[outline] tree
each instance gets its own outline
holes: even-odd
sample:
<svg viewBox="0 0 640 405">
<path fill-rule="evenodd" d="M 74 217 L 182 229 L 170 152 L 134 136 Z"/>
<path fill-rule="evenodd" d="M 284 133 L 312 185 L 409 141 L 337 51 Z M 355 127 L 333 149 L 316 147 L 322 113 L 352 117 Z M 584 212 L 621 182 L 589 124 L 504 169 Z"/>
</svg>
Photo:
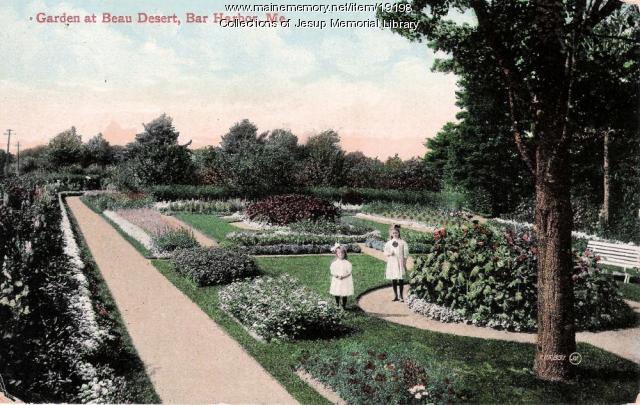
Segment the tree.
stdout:
<svg viewBox="0 0 640 405">
<path fill-rule="evenodd" d="M 178 145 L 179 132 L 176 131 L 171 118 L 165 114 L 144 125 L 144 131 L 135 137 L 135 141 L 127 145 L 126 152 L 126 160 L 119 167 L 131 181 L 127 187 L 135 188 L 158 184 L 188 184 L 193 182 L 195 169 L 191 159 L 191 154 L 186 145 Z"/>
<path fill-rule="evenodd" d="M 383 163 L 376 159 L 365 156 L 361 151 L 347 153 L 344 158 L 342 180 L 342 185 L 357 188 L 375 188 L 381 180 L 383 171 Z"/>
<path fill-rule="evenodd" d="M 229 132 L 222 137 L 220 144 L 221 149 L 226 153 L 235 153 L 240 152 L 243 147 L 264 143 L 265 135 L 258 136 L 257 127 L 247 119 L 243 119 L 242 121 L 235 124 L 230 128 Z"/>
<path fill-rule="evenodd" d="M 48 144 L 48 160 L 50 164 L 54 169 L 58 169 L 62 167 L 80 163 L 82 158 L 83 147 L 82 142 L 81 135 L 78 134 L 75 127 L 71 127 L 71 128 L 60 133 L 50 140 Z"/>
<path fill-rule="evenodd" d="M 308 186 L 326 186 L 339 185 L 341 181 L 342 170 L 344 162 L 345 153 L 340 144 L 340 138 L 337 132 L 332 130 L 328 130 L 309 137 L 304 147 L 306 156 L 302 175 L 304 184 Z"/>
<path fill-rule="evenodd" d="M 497 78 L 496 85 L 502 89 L 512 135 L 521 158 L 534 178 L 536 200 L 535 221 L 538 243 L 538 335 L 534 368 L 538 378 L 557 381 L 568 380 L 574 371 L 568 359 L 576 347 L 573 305 L 571 235 L 572 226 L 570 145 L 574 134 L 572 107 L 574 85 L 580 69 L 575 62 L 581 56 L 587 39 L 593 36 L 595 28 L 623 6 L 620 0 L 578 0 L 565 2 L 558 0 L 507 1 L 461 0 L 414 0 L 410 12 L 381 13 L 380 18 L 417 22 L 420 28 L 415 31 L 399 28 L 397 32 L 413 40 L 427 39 L 435 50 L 449 53 L 454 71 L 474 77 Z M 447 19 L 448 12 L 454 8 L 473 11 L 478 25 L 458 24 Z"/>
<path fill-rule="evenodd" d="M 258 128 L 246 119 L 238 123 L 234 124 L 222 138 L 221 146 L 207 151 L 205 155 L 204 169 L 210 176 L 219 179 L 222 184 L 242 195 L 252 197 L 265 195 L 269 193 L 281 193 L 289 191 L 295 185 L 292 181 L 296 167 L 296 160 L 300 155 L 297 138 L 290 130 L 279 129 L 258 134 Z"/>
<path fill-rule="evenodd" d="M 114 158 L 114 153 L 109 142 L 104 139 L 103 135 L 101 133 L 88 140 L 84 146 L 84 166 L 88 166 L 92 164 L 96 164 L 103 167 L 113 162 Z"/>
</svg>

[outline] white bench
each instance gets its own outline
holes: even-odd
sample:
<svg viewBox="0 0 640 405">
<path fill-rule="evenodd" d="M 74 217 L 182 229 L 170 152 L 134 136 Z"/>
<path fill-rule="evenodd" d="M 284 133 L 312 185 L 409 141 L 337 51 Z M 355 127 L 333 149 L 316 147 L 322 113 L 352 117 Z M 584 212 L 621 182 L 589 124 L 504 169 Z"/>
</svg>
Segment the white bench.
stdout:
<svg viewBox="0 0 640 405">
<path fill-rule="evenodd" d="M 601 257 L 599 263 L 607 265 L 611 265 L 623 268 L 625 272 L 624 275 L 624 282 L 628 283 L 630 279 L 630 274 L 626 272 L 627 269 L 634 268 L 640 268 L 640 246 L 635 246 L 623 244 L 618 244 L 599 241 L 589 240 L 587 247 L 588 250 Z"/>
</svg>

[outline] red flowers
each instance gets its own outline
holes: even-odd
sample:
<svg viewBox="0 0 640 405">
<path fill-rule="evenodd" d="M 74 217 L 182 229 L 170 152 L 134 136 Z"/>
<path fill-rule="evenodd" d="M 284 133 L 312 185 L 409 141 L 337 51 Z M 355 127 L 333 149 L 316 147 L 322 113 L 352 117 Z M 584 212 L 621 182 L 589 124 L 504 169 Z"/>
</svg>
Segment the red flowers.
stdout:
<svg viewBox="0 0 640 405">
<path fill-rule="evenodd" d="M 434 231 L 434 238 L 436 241 L 445 236 L 446 235 L 446 231 L 445 228 L 441 228 Z"/>
</svg>

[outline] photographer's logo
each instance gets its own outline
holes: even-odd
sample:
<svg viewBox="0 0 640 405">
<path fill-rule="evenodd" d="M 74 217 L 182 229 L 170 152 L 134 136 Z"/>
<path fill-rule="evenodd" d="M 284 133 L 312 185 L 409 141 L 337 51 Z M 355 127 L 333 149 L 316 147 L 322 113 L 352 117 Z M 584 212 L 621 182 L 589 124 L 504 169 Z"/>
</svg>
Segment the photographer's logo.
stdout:
<svg viewBox="0 0 640 405">
<path fill-rule="evenodd" d="M 576 352 L 572 353 L 571 353 L 569 357 L 569 362 L 574 365 L 578 365 L 580 364 L 582 360 L 582 356 L 580 353 Z"/>
</svg>

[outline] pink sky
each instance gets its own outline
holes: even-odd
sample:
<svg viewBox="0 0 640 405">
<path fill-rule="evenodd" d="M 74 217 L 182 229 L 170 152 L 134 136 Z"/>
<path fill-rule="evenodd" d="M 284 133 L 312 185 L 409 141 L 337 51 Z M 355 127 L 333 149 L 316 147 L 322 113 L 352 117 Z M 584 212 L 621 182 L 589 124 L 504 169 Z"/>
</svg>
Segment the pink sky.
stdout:
<svg viewBox="0 0 640 405">
<path fill-rule="evenodd" d="M 362 150 L 366 155 L 384 158 L 397 154 L 404 158 L 423 155 L 425 138 L 434 136 L 446 122 L 455 120 L 455 76 L 432 72 L 430 68 L 436 56 L 424 43 L 412 43 L 393 33 L 376 29 L 311 31 L 261 30 L 230 31 L 211 27 L 135 27 L 131 30 L 107 25 L 57 25 L 35 24 L 28 18 L 45 7 L 42 2 L 0 2 L 0 26 L 4 27 L 0 48 L 0 132 L 13 128 L 23 148 L 45 143 L 58 133 L 73 126 L 87 139 L 101 132 L 114 144 L 124 144 L 132 140 L 134 134 L 142 131 L 142 125 L 163 113 L 170 115 L 181 134 L 181 142 L 193 141 L 193 146 L 216 145 L 231 125 L 245 118 L 255 123 L 261 131 L 283 128 L 290 129 L 303 141 L 312 134 L 331 129 L 338 132 L 347 151 Z M 86 9 L 85 3 L 72 1 L 49 6 L 49 12 L 78 14 L 99 11 L 97 3 Z"/>
</svg>

